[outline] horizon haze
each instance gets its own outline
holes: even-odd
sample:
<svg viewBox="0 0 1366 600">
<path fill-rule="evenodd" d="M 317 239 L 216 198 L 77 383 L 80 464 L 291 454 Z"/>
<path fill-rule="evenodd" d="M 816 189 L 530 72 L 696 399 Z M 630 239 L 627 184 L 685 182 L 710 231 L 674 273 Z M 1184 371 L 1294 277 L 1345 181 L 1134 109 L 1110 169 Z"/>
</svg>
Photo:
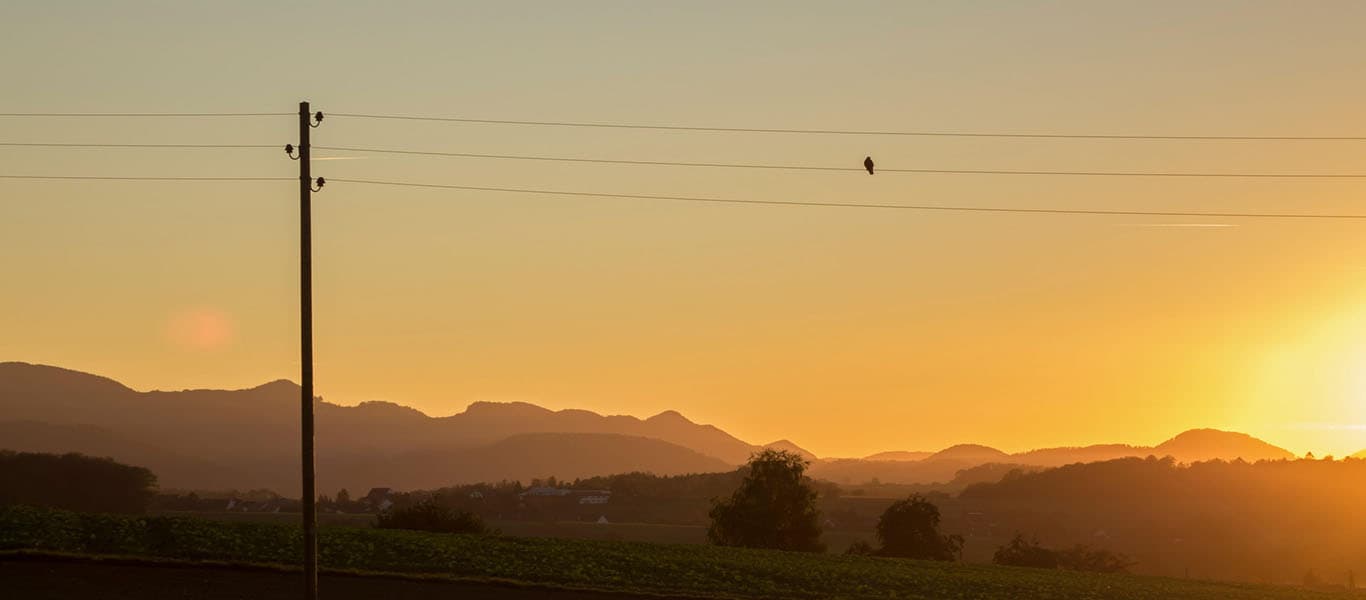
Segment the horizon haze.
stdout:
<svg viewBox="0 0 1366 600">
<path fill-rule="evenodd" d="M 955 491 L 974 481 L 989 481 L 1013 469 L 1031 470 L 1130 457 L 1171 457 L 1179 462 L 1289 460 L 1297 454 L 1243 433 L 1201 428 L 1180 432 L 1156 444 L 1126 444 L 1123 439 L 1086 447 L 1050 446 L 1009 453 L 971 439 L 921 453 L 889 451 L 868 457 L 817 456 L 792 439 L 747 441 L 714 424 L 698 423 L 672 409 L 646 418 L 600 414 L 580 409 L 553 410 L 527 403 L 477 403 L 453 415 L 431 416 L 406 406 L 378 401 L 347 407 L 316 399 L 319 476 L 323 489 L 387 487 L 407 490 L 505 480 L 576 479 L 640 471 L 662 476 L 733 471 L 763 448 L 793 451 L 811 461 L 811 476 L 840 484 L 886 483 Z M 296 417 L 299 387 L 282 379 L 243 390 L 136 391 L 105 377 L 49 366 L 0 361 L 0 437 L 10 450 L 53 452 L 77 451 L 147 466 L 157 473 L 168 489 L 293 489 L 299 484 L 291 425 Z"/>
</svg>

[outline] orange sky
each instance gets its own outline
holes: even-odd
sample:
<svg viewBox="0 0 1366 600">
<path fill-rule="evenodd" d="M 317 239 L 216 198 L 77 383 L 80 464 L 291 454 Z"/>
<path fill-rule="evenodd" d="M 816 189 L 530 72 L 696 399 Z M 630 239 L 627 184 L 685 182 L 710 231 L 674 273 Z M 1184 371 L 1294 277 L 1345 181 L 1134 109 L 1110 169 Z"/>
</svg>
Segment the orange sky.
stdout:
<svg viewBox="0 0 1366 600">
<path fill-rule="evenodd" d="M 1233 427 L 1300 451 L 1343 454 L 1366 448 L 1366 270 L 1361 223 L 959 214 L 704 205 L 332 185 L 316 198 L 317 391 L 336 403 L 385 398 L 444 415 L 477 400 L 515 400 L 645 416 L 670 408 L 758 443 L 787 437 L 825 456 L 981 442 L 1008 449 L 1115 441 L 1152 444 L 1191 426 Z M 1362 4 L 1145 3 L 1124 8 L 1086 2 L 994 8 L 900 3 L 781 4 L 503 3 L 475 8 L 430 4 L 314 7 L 247 2 L 216 8 L 94 4 L 80 10 L 22 1 L 0 7 L 0 52 L 8 79 L 0 112 L 289 112 L 305 97 L 323 111 L 760 127 L 1240 135 L 1366 135 Z M 137 388 L 242 387 L 298 375 L 295 184 L 60 183 L 0 181 L 0 359 L 55 364 L 109 375 Z M 743 135 L 373 122 L 334 117 L 314 132 L 316 144 L 465 152 L 856 167 L 869 153 L 885 168 L 1366 172 L 1366 143 L 1092 141 Z M 1118 209 L 1365 213 L 1366 181 L 1134 179 L 783 172 L 364 156 L 315 163 L 316 175 L 488 186 L 784 200 Z M 109 151 L 0 148 L 0 174 L 285 176 L 297 167 L 277 150 Z M 296 135 L 289 116 L 232 120 L 0 120 L 0 142 L 226 143 L 283 145 Z"/>
</svg>

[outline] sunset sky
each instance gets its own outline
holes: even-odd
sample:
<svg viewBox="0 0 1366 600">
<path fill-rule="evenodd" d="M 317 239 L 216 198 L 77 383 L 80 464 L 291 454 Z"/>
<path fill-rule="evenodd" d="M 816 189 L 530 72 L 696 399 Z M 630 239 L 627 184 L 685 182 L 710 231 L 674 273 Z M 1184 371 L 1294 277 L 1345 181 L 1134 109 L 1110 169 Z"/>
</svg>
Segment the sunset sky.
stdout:
<svg viewBox="0 0 1366 600">
<path fill-rule="evenodd" d="M 1193 426 L 1239 429 L 1300 452 L 1347 454 L 1366 448 L 1366 222 L 955 213 L 701 204 L 330 184 L 314 199 L 317 392 L 333 403 L 390 400 L 443 416 L 483 399 L 646 416 L 671 408 L 757 444 L 785 437 L 825 457 L 980 442 L 1011 450 L 1104 442 L 1155 443 Z M 1366 136 L 1366 4 L 1355 2 L 1048 2 L 1044 3 L 760 2 L 214 3 L 57 3 L 20 0 L 0 4 L 0 112 L 291 112 L 305 99 L 324 112 L 733 127 L 1182 135 Z M 279 378 L 298 380 L 297 183 L 0 182 L 0 359 L 52 364 L 110 376 L 137 389 L 242 388 Z M 1366 173 L 1366 141 L 1141 141 L 743 134 L 422 123 L 329 116 L 313 133 L 315 145 L 594 158 L 858 167 L 866 154 L 887 168 Z M 385 156 L 317 150 L 315 176 L 461 185 L 769 200 L 1117 210 L 1366 213 L 1366 179 L 1313 180 L 1004 176 L 714 169 Z M 280 149 L 89 150 L 0 147 L 0 175 L 295 176 L 297 167 Z M 0 142 L 283 144 L 297 141 L 294 117 L 219 119 L 0 119 Z"/>
</svg>

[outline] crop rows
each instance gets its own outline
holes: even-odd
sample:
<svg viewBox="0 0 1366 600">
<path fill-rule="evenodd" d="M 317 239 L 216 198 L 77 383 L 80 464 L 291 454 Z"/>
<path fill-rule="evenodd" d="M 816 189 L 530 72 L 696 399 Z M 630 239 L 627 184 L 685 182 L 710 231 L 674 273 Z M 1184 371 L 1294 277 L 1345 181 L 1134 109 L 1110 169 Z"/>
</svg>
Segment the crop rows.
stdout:
<svg viewBox="0 0 1366 600">
<path fill-rule="evenodd" d="M 689 545 L 443 534 L 326 526 L 320 531 L 320 558 L 323 568 L 475 578 L 496 578 L 536 584 L 631 591 L 755 598 L 967 598 L 1165 600 L 1176 598 L 1235 600 L 1268 600 L 1342 597 L 1292 588 L 1189 581 L 1165 578 L 1079 573 L 848 556 L 821 555 Z M 302 555 L 299 528 L 279 524 L 213 521 L 184 517 L 138 517 L 82 514 L 24 507 L 0 507 L 0 550 L 25 550 L 160 557 L 191 560 L 292 564 Z"/>
</svg>

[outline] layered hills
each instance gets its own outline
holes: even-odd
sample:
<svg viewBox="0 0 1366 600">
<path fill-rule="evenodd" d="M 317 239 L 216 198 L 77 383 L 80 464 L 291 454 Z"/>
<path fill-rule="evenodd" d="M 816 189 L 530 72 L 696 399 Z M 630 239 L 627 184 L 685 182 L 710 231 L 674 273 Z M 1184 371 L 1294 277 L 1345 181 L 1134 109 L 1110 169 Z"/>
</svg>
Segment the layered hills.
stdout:
<svg viewBox="0 0 1366 600">
<path fill-rule="evenodd" d="M 1071 448 L 1050 448 L 1012 454 L 979 444 L 960 444 L 935 452 L 888 451 L 860 459 L 819 458 L 787 439 L 760 446 L 742 440 L 715 426 L 695 423 L 674 410 L 644 419 L 579 410 L 551 410 L 528 403 L 476 402 L 460 413 L 437 418 L 389 401 L 343 406 L 315 399 L 319 490 L 385 487 L 416 489 L 471 482 L 555 477 L 564 479 L 642 470 L 662 475 L 731 470 L 765 446 L 795 452 L 812 461 L 811 475 L 838 482 L 934 483 L 951 481 L 962 470 L 985 465 L 1055 466 L 1133 456 L 1172 456 L 1181 462 L 1241 458 L 1248 461 L 1292 458 L 1292 453 L 1245 434 L 1205 429 L 1188 431 L 1154 447 L 1113 444 Z M 159 475 L 163 488 L 191 489 L 268 488 L 287 493 L 298 488 L 298 386 L 285 380 L 241 390 L 136 391 L 108 378 L 51 366 L 0 362 L 0 448 L 25 451 L 80 452 L 147 466 Z"/>
</svg>

